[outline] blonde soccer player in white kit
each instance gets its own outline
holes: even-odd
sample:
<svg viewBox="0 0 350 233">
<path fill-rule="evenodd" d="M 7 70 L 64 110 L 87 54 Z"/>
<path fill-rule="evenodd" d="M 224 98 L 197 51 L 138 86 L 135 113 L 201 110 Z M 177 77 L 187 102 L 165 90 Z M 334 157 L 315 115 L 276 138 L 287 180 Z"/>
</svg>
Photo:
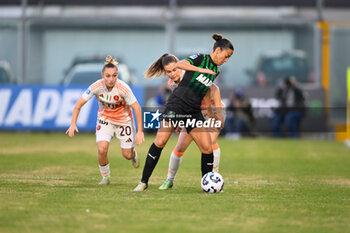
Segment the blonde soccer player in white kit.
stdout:
<svg viewBox="0 0 350 233">
<path fill-rule="evenodd" d="M 81 109 L 85 103 L 95 96 L 99 104 L 99 106 L 96 129 L 96 140 L 98 148 L 98 159 L 100 171 L 103 180 L 98 184 L 105 185 L 110 184 L 110 172 L 108 156 L 108 150 L 110 142 L 114 135 L 119 139 L 123 157 L 132 161 L 132 165 L 137 169 L 140 163 L 136 152 L 134 149 L 135 141 L 138 146 L 144 141 L 144 137 L 142 119 L 142 113 L 141 108 L 130 88 L 126 83 L 118 79 L 118 72 L 117 61 L 108 55 L 102 70 L 102 79 L 98 80 L 90 86 L 76 103 L 74 108 L 70 128 L 65 132 L 72 138 L 75 132 L 79 132 L 76 123 Z M 138 128 L 136 133 L 131 107 L 134 111 Z"/>
</svg>

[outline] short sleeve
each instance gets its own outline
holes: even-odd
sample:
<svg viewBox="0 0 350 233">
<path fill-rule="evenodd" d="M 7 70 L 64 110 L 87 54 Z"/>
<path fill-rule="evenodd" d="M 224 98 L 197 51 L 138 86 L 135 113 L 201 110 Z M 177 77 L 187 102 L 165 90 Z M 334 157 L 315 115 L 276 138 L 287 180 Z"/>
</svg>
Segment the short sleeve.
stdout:
<svg viewBox="0 0 350 233">
<path fill-rule="evenodd" d="M 82 98 L 86 100 L 87 101 L 88 101 L 92 98 L 94 94 L 92 90 L 91 91 L 92 87 L 90 85 L 89 88 L 85 90 L 86 91 L 82 94 Z"/>
<path fill-rule="evenodd" d="M 95 94 L 98 90 L 99 87 L 103 86 L 103 82 L 101 80 L 97 80 L 97 81 L 90 85 L 82 95 L 82 99 L 83 98 L 87 101 L 91 99 Z"/>
<path fill-rule="evenodd" d="M 130 105 L 134 104 L 137 100 L 132 91 L 130 87 L 124 82 L 120 80 L 117 81 L 119 81 L 121 90 L 124 95 L 124 97 L 126 104 L 130 106 Z"/>
<path fill-rule="evenodd" d="M 130 105 L 134 104 L 137 100 L 132 91 L 130 90 L 125 96 L 125 98 L 126 104 L 130 106 Z"/>
<path fill-rule="evenodd" d="M 198 54 L 190 56 L 189 57 L 184 60 L 186 60 L 190 62 L 191 64 L 195 66 L 199 66 L 203 60 L 204 56 L 201 54 Z"/>
</svg>

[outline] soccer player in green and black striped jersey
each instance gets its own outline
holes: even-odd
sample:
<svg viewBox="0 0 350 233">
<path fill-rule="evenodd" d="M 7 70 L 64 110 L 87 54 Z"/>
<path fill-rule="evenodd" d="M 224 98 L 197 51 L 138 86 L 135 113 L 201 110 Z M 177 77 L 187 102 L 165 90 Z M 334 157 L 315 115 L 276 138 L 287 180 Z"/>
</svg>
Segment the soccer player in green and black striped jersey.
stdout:
<svg viewBox="0 0 350 233">
<path fill-rule="evenodd" d="M 209 55 L 201 54 L 193 55 L 185 59 L 185 66 L 187 65 L 186 63 L 188 62 L 193 66 L 200 68 L 207 69 L 215 73 L 203 73 L 196 71 L 186 71 L 183 78 L 180 83 L 178 87 L 170 97 L 168 101 L 168 105 L 180 105 L 184 108 L 191 112 L 196 111 L 200 111 L 201 103 L 203 98 L 207 92 L 214 80 L 219 75 L 220 71 L 217 65 L 213 61 Z M 178 68 L 182 65 L 178 64 Z"/>
<path fill-rule="evenodd" d="M 206 94 L 213 82 L 220 72 L 218 67 L 224 64 L 232 56 L 234 49 L 232 43 L 227 39 L 218 34 L 212 34 L 215 41 L 212 52 L 209 55 L 203 54 L 194 55 L 177 63 L 177 69 L 187 70 L 178 87 L 171 95 L 162 114 L 162 120 L 160 129 L 158 129 L 156 137 L 148 152 L 141 181 L 133 191 L 144 191 L 148 186 L 148 181 L 159 159 L 162 150 L 176 127 L 183 123 L 185 128 L 197 145 L 202 153 L 201 162 L 201 166 L 202 176 L 208 172 L 213 171 L 213 153 L 210 135 L 207 128 L 203 127 L 204 118 L 201 112 L 201 103 L 203 98 Z"/>
</svg>

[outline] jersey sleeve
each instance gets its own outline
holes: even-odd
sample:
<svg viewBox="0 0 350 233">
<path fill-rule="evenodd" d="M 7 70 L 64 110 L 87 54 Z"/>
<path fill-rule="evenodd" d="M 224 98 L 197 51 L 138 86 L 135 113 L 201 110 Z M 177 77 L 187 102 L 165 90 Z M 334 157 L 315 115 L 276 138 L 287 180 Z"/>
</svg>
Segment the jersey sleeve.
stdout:
<svg viewBox="0 0 350 233">
<path fill-rule="evenodd" d="M 124 82 L 120 81 L 122 84 L 122 93 L 123 93 L 126 104 L 130 106 L 130 105 L 134 104 L 137 100 L 132 91 L 130 87 Z"/>
<path fill-rule="evenodd" d="M 82 95 L 82 98 L 86 100 L 87 101 L 89 101 L 94 95 L 93 86 L 95 84 L 90 85 Z"/>
<path fill-rule="evenodd" d="M 192 65 L 197 66 L 199 66 L 203 60 L 204 56 L 201 54 L 196 54 L 191 56 L 190 56 L 184 60 L 186 60 L 189 61 Z"/>
<path fill-rule="evenodd" d="M 98 94 L 98 91 L 101 86 L 103 86 L 103 82 L 101 78 L 100 80 L 98 80 L 89 86 L 87 90 L 86 88 L 86 91 L 82 94 L 82 98 L 83 98 L 87 101 L 91 99 L 93 96 Z"/>
<path fill-rule="evenodd" d="M 137 100 L 132 91 L 131 92 L 131 88 L 130 90 L 125 96 L 125 98 L 126 104 L 130 106 L 130 105 L 134 104 Z"/>
</svg>

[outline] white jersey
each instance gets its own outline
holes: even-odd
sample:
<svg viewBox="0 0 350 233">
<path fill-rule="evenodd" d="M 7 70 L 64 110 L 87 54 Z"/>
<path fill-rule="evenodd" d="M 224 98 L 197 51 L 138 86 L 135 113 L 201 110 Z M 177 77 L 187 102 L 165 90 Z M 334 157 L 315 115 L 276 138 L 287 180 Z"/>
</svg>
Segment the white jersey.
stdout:
<svg viewBox="0 0 350 233">
<path fill-rule="evenodd" d="M 98 115 L 98 119 L 109 122 L 116 125 L 126 125 L 130 124 L 133 120 L 131 109 L 128 107 L 137 101 L 129 86 L 123 81 L 118 79 L 115 85 L 111 91 L 108 90 L 103 79 L 101 79 L 89 86 L 82 96 L 86 101 L 90 100 L 94 95 L 98 102 L 99 106 Z"/>
</svg>

